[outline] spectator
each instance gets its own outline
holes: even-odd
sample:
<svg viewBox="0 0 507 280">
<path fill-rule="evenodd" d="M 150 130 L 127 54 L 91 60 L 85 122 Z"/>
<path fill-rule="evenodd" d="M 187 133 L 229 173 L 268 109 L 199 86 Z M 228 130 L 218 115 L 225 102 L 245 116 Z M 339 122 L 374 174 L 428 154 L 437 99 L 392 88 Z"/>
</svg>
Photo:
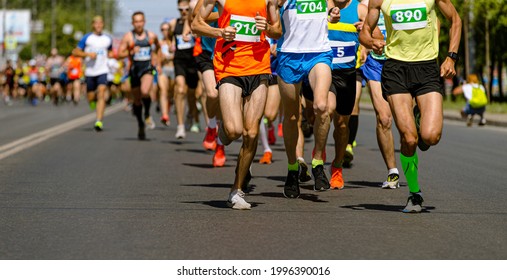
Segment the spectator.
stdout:
<svg viewBox="0 0 507 280">
<path fill-rule="evenodd" d="M 480 84 L 477 75 L 473 74 L 469 74 L 467 78 L 466 83 L 458 87 L 453 90 L 453 95 L 458 95 L 463 94 L 467 102 L 465 106 L 461 112 L 463 118 L 467 117 L 467 126 L 471 126 L 473 122 L 473 116 L 477 114 L 480 118 L 479 125 L 482 126 L 486 124 L 486 119 L 484 118 L 484 114 L 488 101 L 486 93 L 484 86 Z"/>
</svg>

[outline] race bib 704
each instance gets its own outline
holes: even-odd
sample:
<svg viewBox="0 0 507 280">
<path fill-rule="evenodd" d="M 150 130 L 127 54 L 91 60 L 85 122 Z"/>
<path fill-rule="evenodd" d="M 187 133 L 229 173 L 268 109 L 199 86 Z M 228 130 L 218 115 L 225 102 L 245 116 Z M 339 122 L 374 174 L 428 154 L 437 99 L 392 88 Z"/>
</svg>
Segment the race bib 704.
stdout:
<svg viewBox="0 0 507 280">
<path fill-rule="evenodd" d="M 300 19 L 320 19 L 323 17 L 327 17 L 327 6 L 325 0 L 296 0 L 296 4 L 297 16 Z"/>
</svg>

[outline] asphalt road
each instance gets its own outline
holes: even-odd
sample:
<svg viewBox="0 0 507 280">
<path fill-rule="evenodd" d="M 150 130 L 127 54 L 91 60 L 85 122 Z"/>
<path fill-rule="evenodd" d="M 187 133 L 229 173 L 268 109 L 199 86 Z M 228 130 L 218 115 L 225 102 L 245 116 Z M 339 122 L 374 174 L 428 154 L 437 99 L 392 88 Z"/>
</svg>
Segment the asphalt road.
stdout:
<svg viewBox="0 0 507 280">
<path fill-rule="evenodd" d="M 445 121 L 442 143 L 426 152 L 419 152 L 420 183 L 424 194 L 426 210 L 422 214 L 410 215 L 401 213 L 406 201 L 408 190 L 405 184 L 398 190 L 382 190 L 379 186 L 386 176 L 386 170 L 376 143 L 373 114 L 362 111 L 353 168 L 343 170 L 347 188 L 341 191 L 313 192 L 311 184 L 303 185 L 300 199 L 290 200 L 283 197 L 282 188 L 286 172 L 286 160 L 281 138 L 274 147 L 274 163 L 270 165 L 253 164 L 253 191 L 246 200 L 254 205 L 251 211 L 235 211 L 227 208 L 225 203 L 233 177 L 240 142 L 236 141 L 226 148 L 228 159 L 225 168 L 211 168 L 212 153 L 203 150 L 201 144 L 203 133 L 190 133 L 184 141 L 174 140 L 175 126 L 148 131 L 148 141 L 137 141 L 136 122 L 130 113 L 120 111 L 105 118 L 105 132 L 96 133 L 91 129 L 92 121 L 0 160 L 0 259 L 343 259 L 507 259 L 507 214 L 506 203 L 507 129 L 494 127 L 468 128 L 462 123 Z M 20 138 L 89 113 L 85 105 L 54 107 L 46 103 L 34 108 L 24 104 L 16 104 L 12 107 L 0 106 L 0 147 Z M 327 147 L 328 161 L 333 153 L 331 141 Z M 311 141 L 306 148 L 306 159 L 310 161 Z M 256 162 L 263 150 L 259 145 Z"/>
</svg>

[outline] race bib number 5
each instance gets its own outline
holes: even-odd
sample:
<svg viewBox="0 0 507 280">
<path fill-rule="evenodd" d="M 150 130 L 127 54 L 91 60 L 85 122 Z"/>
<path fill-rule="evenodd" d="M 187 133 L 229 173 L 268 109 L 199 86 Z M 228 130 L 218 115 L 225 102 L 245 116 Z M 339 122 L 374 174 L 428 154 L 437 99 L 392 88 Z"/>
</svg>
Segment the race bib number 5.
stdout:
<svg viewBox="0 0 507 280">
<path fill-rule="evenodd" d="M 260 37 L 261 31 L 257 29 L 254 18 L 250 17 L 234 15 L 231 15 L 230 22 L 230 26 L 236 27 L 236 34 L 235 41 L 250 42 L 260 42 Z"/>
<path fill-rule="evenodd" d="M 391 5 L 390 16 L 392 20 L 392 26 L 394 30 L 412 30 L 419 29 L 423 28 L 427 26 L 427 10 L 426 5 L 423 1 L 422 3 L 407 4 L 403 4 Z"/>
<path fill-rule="evenodd" d="M 330 41 L 330 43 L 333 53 L 333 64 L 340 64 L 349 63 L 354 61 L 356 57 L 356 42 L 352 41 L 348 42 L 336 41 Z"/>
<path fill-rule="evenodd" d="M 298 19 L 321 19 L 327 17 L 327 6 L 325 0 L 296 0 L 296 4 L 297 14 Z"/>
</svg>

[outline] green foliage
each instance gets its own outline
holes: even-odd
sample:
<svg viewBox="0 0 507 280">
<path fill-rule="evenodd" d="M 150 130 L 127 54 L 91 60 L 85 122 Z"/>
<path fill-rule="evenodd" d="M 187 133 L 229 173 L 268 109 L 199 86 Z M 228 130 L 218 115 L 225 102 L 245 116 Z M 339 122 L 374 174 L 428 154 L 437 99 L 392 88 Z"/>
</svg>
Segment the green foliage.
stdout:
<svg viewBox="0 0 507 280">
<path fill-rule="evenodd" d="M 91 21 L 93 16 L 98 14 L 103 16 L 105 20 L 105 30 L 112 30 L 112 23 L 119 12 L 116 6 L 116 0 L 54 0 L 56 6 L 52 6 L 53 0 L 8 0 L 7 9 L 30 9 L 32 13 L 32 18 L 38 20 L 42 20 L 44 24 L 44 31 L 40 34 L 32 34 L 31 39 L 36 41 L 37 53 L 42 54 L 49 54 L 51 47 L 51 26 L 52 11 L 56 12 L 55 22 L 56 28 L 56 45 L 61 55 L 68 55 L 77 44 L 73 34 L 65 35 L 62 30 L 65 24 L 73 24 L 73 32 L 80 31 L 84 34 L 91 31 Z M 28 59 L 32 57 L 32 41 L 25 45 L 20 54 L 20 58 L 24 59 Z"/>
</svg>

